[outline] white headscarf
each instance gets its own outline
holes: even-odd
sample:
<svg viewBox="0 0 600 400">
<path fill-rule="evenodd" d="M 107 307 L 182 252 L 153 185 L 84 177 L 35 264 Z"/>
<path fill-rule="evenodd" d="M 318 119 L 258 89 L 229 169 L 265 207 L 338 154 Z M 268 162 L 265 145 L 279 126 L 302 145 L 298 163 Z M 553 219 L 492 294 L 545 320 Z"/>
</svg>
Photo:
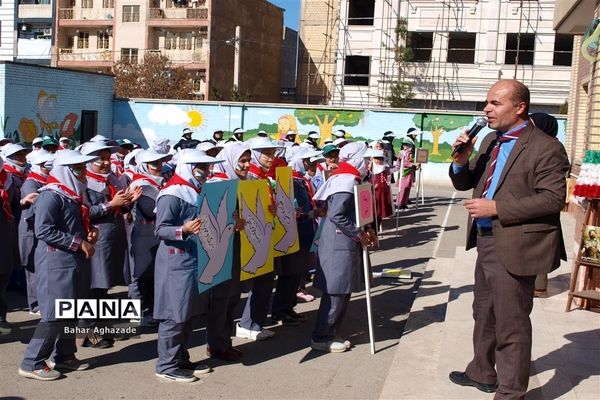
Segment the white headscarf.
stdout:
<svg viewBox="0 0 600 400">
<path fill-rule="evenodd" d="M 162 189 L 156 197 L 156 202 L 161 196 L 170 195 L 176 197 L 194 206 L 197 206 L 198 192 L 192 189 L 191 187 L 183 185 L 172 185 Z M 179 162 L 175 170 L 175 174 L 180 176 L 183 179 L 197 188 L 201 189 L 202 184 L 195 178 L 192 171 L 195 164 Z"/>
<path fill-rule="evenodd" d="M 152 199 L 155 201 L 159 193 L 160 189 L 150 183 L 146 180 L 142 179 L 135 179 L 130 183 L 129 188 L 133 189 L 137 187 L 142 187 L 143 195 Z M 148 167 L 148 163 L 139 163 L 137 166 L 137 174 L 144 176 L 144 177 L 153 181 L 159 186 L 162 187 L 164 183 L 164 178 L 161 176 L 156 176 L 149 173 Z"/>
<path fill-rule="evenodd" d="M 321 186 L 313 198 L 315 200 L 325 201 L 332 195 L 341 192 L 354 193 L 354 187 L 357 183 L 357 179 L 354 175 L 346 173 L 340 173 L 332 176 Z M 340 161 L 345 162 L 351 165 L 359 171 L 360 175 L 364 178 L 367 172 L 365 160 L 363 156 L 367 149 L 366 143 L 358 142 L 352 142 L 343 147 L 340 151 Z"/>
<path fill-rule="evenodd" d="M 250 150 L 250 149 L 240 142 L 230 142 L 234 144 L 226 145 L 217 156 L 216 158 L 226 162 L 214 165 L 214 171 L 226 173 L 230 179 L 239 179 L 235 171 L 238 164 L 239 158 L 246 152 Z"/>
<path fill-rule="evenodd" d="M 106 174 L 100 173 L 93 171 L 93 164 L 96 160 L 86 164 L 87 170 L 92 173 L 104 177 L 106 180 L 106 182 L 102 182 L 98 180 L 88 177 L 87 187 L 91 190 L 101 193 L 107 188 L 108 183 L 113 186 L 118 190 L 123 189 L 123 185 L 112 171 Z"/>
<path fill-rule="evenodd" d="M 69 166 L 63 165 L 55 165 L 49 174 L 65 186 L 77 194 L 80 198 L 84 198 L 83 194 L 84 194 L 88 184 L 80 182 L 71 170 Z M 50 183 L 39 190 L 53 190 L 75 200 L 80 200 L 75 198 L 70 194 L 66 192 L 58 185 L 54 183 Z"/>
</svg>

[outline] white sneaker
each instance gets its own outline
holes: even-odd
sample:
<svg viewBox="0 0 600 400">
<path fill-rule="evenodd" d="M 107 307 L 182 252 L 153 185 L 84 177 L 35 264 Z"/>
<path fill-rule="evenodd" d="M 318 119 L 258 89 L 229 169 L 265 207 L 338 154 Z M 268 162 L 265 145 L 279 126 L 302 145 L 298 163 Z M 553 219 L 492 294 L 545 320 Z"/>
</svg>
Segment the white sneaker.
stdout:
<svg viewBox="0 0 600 400">
<path fill-rule="evenodd" d="M 254 341 L 262 341 L 274 336 L 275 334 L 274 332 L 266 329 L 261 330 L 263 331 L 258 331 L 246 329 L 237 324 L 236 327 L 236 337 L 241 338 L 248 339 Z"/>
<path fill-rule="evenodd" d="M 327 352 L 339 353 L 344 352 L 348 349 L 344 343 L 335 341 L 320 342 L 316 342 L 311 339 L 311 348 L 318 351 Z"/>
</svg>

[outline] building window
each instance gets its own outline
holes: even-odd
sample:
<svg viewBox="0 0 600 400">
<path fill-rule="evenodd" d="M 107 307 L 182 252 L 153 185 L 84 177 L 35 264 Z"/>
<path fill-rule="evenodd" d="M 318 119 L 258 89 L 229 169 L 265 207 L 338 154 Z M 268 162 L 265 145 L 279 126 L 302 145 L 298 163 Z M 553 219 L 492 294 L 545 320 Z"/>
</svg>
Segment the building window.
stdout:
<svg viewBox="0 0 600 400">
<path fill-rule="evenodd" d="M 433 32 L 409 32 L 407 40 L 407 48 L 410 48 L 412 51 L 412 59 L 409 61 L 418 62 L 429 62 L 431 58 L 432 49 L 433 45 Z"/>
<path fill-rule="evenodd" d="M 345 62 L 345 66 L 344 85 L 369 86 L 370 62 L 370 57 L 366 56 L 347 56 Z"/>
<path fill-rule="evenodd" d="M 82 0 L 82 4 L 81 7 L 84 8 L 93 8 L 93 0 Z"/>
<path fill-rule="evenodd" d="M 521 33 L 519 38 L 519 33 L 507 33 L 505 59 L 505 64 L 533 65 L 534 63 L 535 34 L 531 33 Z M 516 59 L 518 54 L 518 60 Z"/>
<path fill-rule="evenodd" d="M 100 49 L 109 49 L 109 35 L 105 32 L 98 32 L 97 41 L 97 48 Z"/>
<path fill-rule="evenodd" d="M 72 49 L 74 48 L 74 42 L 75 44 L 74 36 L 67 36 L 67 48 Z"/>
<path fill-rule="evenodd" d="M 109 8 L 114 8 L 114 0 L 103 0 L 103 5 L 102 7 L 106 9 Z"/>
<path fill-rule="evenodd" d="M 373 25 L 374 21 L 374 16 L 375 0 L 349 0 L 348 5 L 348 25 Z"/>
<path fill-rule="evenodd" d="M 89 48 L 89 33 L 87 32 L 79 32 L 78 35 L 77 48 L 81 49 L 85 49 Z"/>
<path fill-rule="evenodd" d="M 180 36 L 179 48 L 183 50 L 192 50 L 193 37 L 191 32 L 187 33 L 181 33 Z"/>
<path fill-rule="evenodd" d="M 562 66 L 571 66 L 572 61 L 573 43 L 573 36 L 571 35 L 556 34 L 554 46 L 553 65 Z"/>
<path fill-rule="evenodd" d="M 127 6 L 123 6 L 123 15 L 122 22 L 139 22 L 139 10 L 140 6 L 138 5 L 125 5 Z"/>
<path fill-rule="evenodd" d="M 122 48 L 121 51 L 121 61 L 125 63 L 133 64 L 137 64 L 138 62 L 138 49 L 136 48 Z"/>
<path fill-rule="evenodd" d="M 454 32 L 450 32 L 449 36 L 448 49 L 447 62 L 473 64 L 475 61 L 475 55 L 476 33 Z"/>
<path fill-rule="evenodd" d="M 171 32 L 167 32 L 165 38 L 165 44 L 164 48 L 168 50 L 172 50 L 177 49 L 177 34 Z"/>
</svg>

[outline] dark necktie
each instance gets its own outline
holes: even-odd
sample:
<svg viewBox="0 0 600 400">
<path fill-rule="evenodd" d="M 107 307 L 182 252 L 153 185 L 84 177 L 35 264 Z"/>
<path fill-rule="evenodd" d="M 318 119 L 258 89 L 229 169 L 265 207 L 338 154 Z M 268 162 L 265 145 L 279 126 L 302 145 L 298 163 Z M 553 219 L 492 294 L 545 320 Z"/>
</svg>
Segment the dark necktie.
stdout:
<svg viewBox="0 0 600 400">
<path fill-rule="evenodd" d="M 508 142 L 512 140 L 518 139 L 518 138 L 525 127 L 523 127 L 515 131 L 502 135 L 498 133 L 496 144 L 492 151 L 491 156 L 491 162 L 488 169 L 488 173 L 483 192 L 482 193 L 481 198 L 485 198 L 490 188 L 494 173 L 496 167 L 497 159 L 502 143 Z"/>
</svg>

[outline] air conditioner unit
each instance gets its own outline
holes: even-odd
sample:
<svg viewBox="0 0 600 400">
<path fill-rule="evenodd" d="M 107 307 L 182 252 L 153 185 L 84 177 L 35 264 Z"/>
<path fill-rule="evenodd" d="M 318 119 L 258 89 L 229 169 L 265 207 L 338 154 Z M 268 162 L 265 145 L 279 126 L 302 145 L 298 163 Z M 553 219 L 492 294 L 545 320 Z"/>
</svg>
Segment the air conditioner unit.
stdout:
<svg viewBox="0 0 600 400">
<path fill-rule="evenodd" d="M 43 34 L 46 36 L 51 36 L 52 34 L 52 28 L 44 28 L 43 30 Z"/>
</svg>

